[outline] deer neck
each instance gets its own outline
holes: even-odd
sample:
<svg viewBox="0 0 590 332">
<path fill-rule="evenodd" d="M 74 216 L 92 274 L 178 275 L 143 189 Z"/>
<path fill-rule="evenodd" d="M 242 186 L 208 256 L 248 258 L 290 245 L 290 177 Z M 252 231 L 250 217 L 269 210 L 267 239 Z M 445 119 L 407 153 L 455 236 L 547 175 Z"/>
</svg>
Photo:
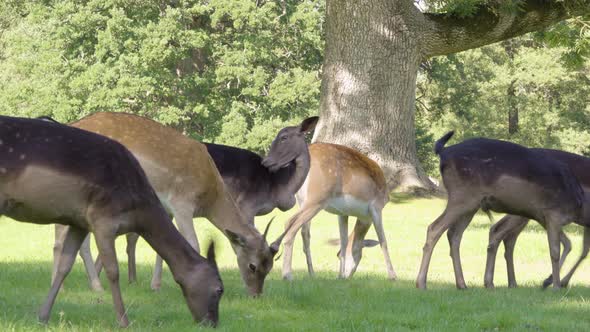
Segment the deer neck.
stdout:
<svg viewBox="0 0 590 332">
<path fill-rule="evenodd" d="M 171 220 L 163 209 L 158 209 L 159 211 L 155 211 L 151 209 L 150 213 L 146 213 L 141 221 L 141 231 L 138 232 L 146 241 L 162 258 L 168 265 L 176 281 L 182 283 L 183 277 L 196 266 L 206 261 L 196 252 L 173 225 Z"/>
<path fill-rule="evenodd" d="M 309 152 L 307 151 L 296 158 L 292 164 L 287 167 L 280 170 L 272 175 L 272 191 L 276 198 L 278 207 L 282 210 L 286 210 L 289 209 L 295 205 L 295 194 L 303 184 L 306 178 L 310 168 L 310 159 Z"/>
<path fill-rule="evenodd" d="M 212 204 L 207 217 L 214 225 L 216 227 L 225 234 L 226 229 L 244 237 L 249 242 L 253 241 L 262 237 L 253 225 L 250 225 L 243 215 L 237 204 L 228 192 L 223 193 L 225 194 L 218 194 L 216 201 Z"/>
</svg>

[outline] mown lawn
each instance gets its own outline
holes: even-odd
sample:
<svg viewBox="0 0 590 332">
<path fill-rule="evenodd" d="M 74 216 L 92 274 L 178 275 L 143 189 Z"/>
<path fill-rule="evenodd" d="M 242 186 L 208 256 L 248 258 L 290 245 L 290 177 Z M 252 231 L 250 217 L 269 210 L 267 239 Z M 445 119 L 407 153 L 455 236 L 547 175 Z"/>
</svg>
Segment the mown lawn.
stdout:
<svg viewBox="0 0 590 332">
<path fill-rule="evenodd" d="M 421 257 L 427 226 L 443 211 L 445 201 L 440 199 L 419 199 L 407 200 L 402 198 L 384 209 L 384 220 L 391 256 L 400 280 L 393 282 L 387 280 L 382 255 L 378 248 L 366 248 L 359 269 L 351 280 L 337 280 L 338 261 L 336 255 L 338 248 L 326 243 L 338 235 L 337 217 L 322 212 L 314 221 L 312 227 L 312 243 L 317 275 L 315 279 L 308 278 L 300 238 L 296 242 L 294 257 L 295 280 L 289 283 L 280 278 L 281 261 L 275 262 L 275 268 L 268 278 L 263 296 L 257 299 L 247 298 L 235 265 L 235 257 L 226 240 L 203 219 L 194 220 L 202 245 L 212 238 L 217 239 L 218 259 L 226 291 L 221 303 L 219 331 L 403 331 L 407 330 L 530 331 L 581 331 L 590 329 L 590 265 L 584 263 L 573 279 L 570 288 L 556 292 L 540 290 L 540 283 L 550 270 L 546 236 L 540 227 L 532 223 L 518 240 L 515 261 L 520 289 L 507 289 L 502 247 L 499 252 L 494 290 L 483 289 L 483 278 L 489 223 L 487 217 L 478 214 L 463 236 L 462 257 L 465 277 L 470 289 L 462 291 L 455 290 L 453 273 L 446 237 L 441 238 L 433 256 L 427 291 L 417 290 L 414 284 Z M 79 261 L 66 280 L 64 290 L 59 294 L 48 326 L 38 325 L 36 314 L 48 291 L 51 270 L 53 227 L 16 223 L 3 217 L 0 221 L 0 331 L 35 331 L 39 330 L 90 331 L 118 330 L 109 291 L 101 294 L 89 291 L 82 265 Z M 118 241 L 121 265 L 122 290 L 131 323 L 129 331 L 170 330 L 179 331 L 195 329 L 180 291 L 167 270 L 160 293 L 149 290 L 153 257 L 151 249 L 144 242 L 140 242 L 138 255 L 139 267 L 137 284 L 128 285 L 126 281 L 126 258 L 124 254 L 124 241 L 121 237 Z M 567 226 L 574 247 L 569 263 L 579 254 L 581 243 L 580 229 L 576 226 Z M 293 210 L 287 213 L 278 213 L 270 238 L 278 235 Z M 271 216 L 256 219 L 261 230 Z M 367 238 L 377 238 L 372 229 Z M 103 286 L 109 288 L 103 275 Z"/>
</svg>

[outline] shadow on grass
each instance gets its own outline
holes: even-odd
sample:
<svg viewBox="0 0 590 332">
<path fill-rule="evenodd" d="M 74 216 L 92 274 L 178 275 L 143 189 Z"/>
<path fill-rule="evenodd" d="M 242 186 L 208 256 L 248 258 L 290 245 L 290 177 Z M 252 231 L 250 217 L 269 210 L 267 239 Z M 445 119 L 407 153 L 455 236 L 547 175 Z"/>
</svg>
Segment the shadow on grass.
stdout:
<svg viewBox="0 0 590 332">
<path fill-rule="evenodd" d="M 247 297 L 238 270 L 221 270 L 226 291 L 221 303 L 220 330 L 292 331 L 311 330 L 334 331 L 399 330 L 581 330 L 590 324 L 589 310 L 590 287 L 575 287 L 561 291 L 544 291 L 537 287 L 524 287 L 516 289 L 498 288 L 494 290 L 475 288 L 459 291 L 450 283 L 429 282 L 429 291 L 415 289 L 414 280 L 389 281 L 380 275 L 358 274 L 350 280 L 336 280 L 334 271 L 319 271 L 316 278 L 309 278 L 304 271 L 296 271 L 294 282 L 283 281 L 276 270 L 271 273 L 265 285 L 265 294 L 257 299 Z M 161 292 L 152 292 L 149 287 L 151 267 L 138 265 L 138 284 L 128 285 L 122 277 L 122 292 L 132 324 L 128 330 L 194 330 L 195 326 L 190 317 L 179 288 L 172 279 L 169 271 L 165 271 Z M 0 330 L 46 330 L 36 322 L 36 311 L 48 292 L 51 263 L 47 262 L 31 263 L 12 263 L 0 263 Z M 50 321 L 50 327 L 57 330 L 116 330 L 115 317 L 109 292 L 95 293 L 88 289 L 85 275 L 81 267 L 76 266 L 66 281 L 64 292 L 59 293 Z M 127 273 L 122 265 L 121 276 Z M 103 275 L 103 285 L 108 288 Z"/>
<path fill-rule="evenodd" d="M 412 201 L 417 199 L 421 199 L 424 197 L 418 197 L 418 196 L 406 193 L 397 193 L 393 192 L 389 194 L 389 202 L 395 204 L 399 204 L 412 202 Z"/>
<path fill-rule="evenodd" d="M 528 223 L 522 232 L 531 233 L 546 233 L 546 230 L 535 220 L 531 219 Z M 472 229 L 483 229 L 488 231 L 492 227 L 493 223 L 486 219 L 485 221 L 477 221 L 473 220 L 468 227 Z M 563 228 L 566 233 L 576 234 L 579 235 L 583 235 L 584 229 L 583 227 L 573 223 L 570 223 Z M 497 222 L 505 215 L 496 213 L 494 215 L 494 221 Z M 488 217 L 482 212 L 480 211 L 476 214 L 479 216 L 483 216 Z"/>
</svg>

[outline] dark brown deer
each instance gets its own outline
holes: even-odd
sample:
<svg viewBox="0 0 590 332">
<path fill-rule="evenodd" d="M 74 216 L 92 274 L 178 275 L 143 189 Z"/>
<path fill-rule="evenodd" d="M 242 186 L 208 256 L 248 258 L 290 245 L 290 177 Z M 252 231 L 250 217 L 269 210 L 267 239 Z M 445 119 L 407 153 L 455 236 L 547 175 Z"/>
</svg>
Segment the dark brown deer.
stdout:
<svg viewBox="0 0 590 332">
<path fill-rule="evenodd" d="M 129 232 L 137 232 L 166 260 L 182 290 L 194 319 L 216 325 L 218 320 L 218 305 L 223 291 L 223 287 L 214 258 L 214 250 L 209 251 L 209 261 L 201 257 L 177 231 L 149 183 L 139 163 L 124 146 L 106 137 L 75 128 L 40 120 L 0 116 L 0 213 L 18 221 L 45 224 L 57 223 L 69 226 L 63 234 L 63 245 L 59 258 L 59 264 L 48 296 L 39 313 L 39 320 L 44 323 L 48 321 L 55 298 L 76 257 L 79 247 L 89 232 L 94 233 L 99 252 L 103 259 L 111 289 L 115 309 L 119 323 L 123 327 L 129 325 L 120 291 L 118 266 L 114 244 L 116 236 Z"/>
<path fill-rule="evenodd" d="M 305 180 L 310 166 L 310 157 L 307 144 L 304 136 L 314 130 L 319 117 L 315 116 L 304 120 L 300 125 L 286 127 L 280 130 L 273 142 L 272 147 L 264 160 L 254 152 L 238 148 L 208 143 L 204 143 L 208 151 L 216 165 L 229 191 L 236 201 L 246 220 L 253 225 L 255 216 L 266 215 L 276 208 L 286 211 L 292 208 L 296 202 L 295 195 Z"/>
<path fill-rule="evenodd" d="M 515 275 L 513 256 L 515 244 L 518 237 L 528 223 L 529 219 L 525 217 L 512 215 L 507 215 L 491 227 L 489 234 L 489 242 L 484 283 L 487 288 L 494 288 L 493 282 L 495 263 L 498 246 L 503 240 L 505 249 L 505 257 L 508 275 L 508 283 L 509 287 L 517 287 Z M 583 188 L 586 192 L 590 191 L 590 158 L 584 157 L 579 155 L 558 150 L 546 149 L 531 149 L 544 154 L 548 157 L 566 164 L 577 178 Z M 572 269 L 561 281 L 561 286 L 566 287 L 575 270 L 583 259 L 587 256 L 590 243 L 586 240 L 582 251 L 582 255 Z M 560 259 L 559 265 L 561 267 L 571 249 L 571 242 L 563 232 L 560 235 L 560 240 L 563 246 L 563 252 Z M 549 286 L 552 280 L 551 276 L 543 282 L 543 287 Z M 585 232 L 590 231 L 586 227 Z M 545 227 L 543 223 L 540 224 Z"/>
<path fill-rule="evenodd" d="M 122 113 L 95 113 L 69 125 L 97 133 L 118 141 L 128 148 L 137 159 L 145 172 L 158 197 L 166 209 L 174 216 L 180 232 L 198 252 L 199 247 L 192 221 L 193 217 L 204 217 L 211 221 L 229 240 L 237 256 L 238 264 L 242 277 L 250 294 L 257 295 L 262 293 L 265 278 L 273 266 L 273 258 L 276 252 L 269 247 L 265 239 L 268 226 L 263 235 L 242 216 L 235 202 L 226 188 L 220 175 L 204 145 L 152 120 L 134 115 Z M 162 267 L 161 259 L 158 255 L 151 287 L 157 290 L 160 286 Z M 131 234 L 128 238 L 128 254 L 133 253 L 136 240 Z M 130 269 L 130 276 L 135 276 L 135 270 Z M 131 264 L 135 256 L 131 255 Z"/>
<path fill-rule="evenodd" d="M 454 269 L 457 288 L 466 288 L 461 265 L 459 251 L 462 234 L 474 215 L 479 209 L 519 215 L 541 221 L 546 225 L 552 266 L 552 280 L 554 288 L 560 288 L 559 263 L 560 249 L 559 236 L 562 226 L 573 221 L 583 223 L 584 192 L 576 178 L 567 166 L 548 157 L 543 153 L 509 142 L 482 138 L 470 139 L 458 144 L 445 148 L 445 144 L 454 133 L 450 131 L 435 143 L 435 151 L 440 157 L 440 169 L 443 181 L 448 193 L 448 201 L 444 212 L 428 228 L 420 269 L 416 282 L 417 288 L 426 288 L 427 273 L 433 249 L 443 232 L 448 229 L 447 235 Z"/>
<path fill-rule="evenodd" d="M 323 209 L 338 216 L 340 233 L 340 265 L 339 278 L 349 278 L 354 274 L 361 260 L 365 236 L 371 225 L 374 225 L 384 257 L 389 279 L 395 279 L 396 275 L 390 260 L 387 243 L 382 224 L 382 210 L 389 198 L 384 175 L 377 163 L 355 150 L 341 145 L 321 143 L 310 144 L 311 165 L 308 175 L 297 196 L 301 209 L 286 223 L 286 231 L 271 246 L 277 248 L 284 238 L 283 278 L 292 279 L 291 263 L 294 237 L 299 229 L 303 227 L 302 235 L 309 273 L 313 275 L 313 268 L 309 246 L 310 242 L 309 224 L 314 216 Z M 353 232 L 348 237 L 348 216 L 358 217 Z M 270 150 L 276 148 L 276 140 Z"/>
</svg>

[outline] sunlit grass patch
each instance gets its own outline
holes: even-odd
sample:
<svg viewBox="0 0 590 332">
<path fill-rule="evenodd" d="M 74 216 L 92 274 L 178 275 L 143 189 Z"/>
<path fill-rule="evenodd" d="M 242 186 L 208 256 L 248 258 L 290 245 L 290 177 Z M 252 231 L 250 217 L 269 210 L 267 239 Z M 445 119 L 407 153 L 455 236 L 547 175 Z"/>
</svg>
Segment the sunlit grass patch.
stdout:
<svg viewBox="0 0 590 332">
<path fill-rule="evenodd" d="M 235 257 L 226 239 L 204 219 L 194 220 L 203 247 L 211 238 L 216 241 L 219 263 L 226 291 L 221 303 L 219 330 L 224 331 L 370 331 L 454 330 L 477 331 L 520 331 L 587 330 L 590 326 L 590 269 L 588 264 L 583 264 L 572 280 L 572 288 L 563 291 L 541 290 L 540 284 L 550 271 L 547 237 L 541 228 L 529 226 L 518 240 L 515 255 L 518 289 L 508 289 L 502 246 L 498 254 L 495 279 L 496 290 L 483 289 L 483 275 L 490 222 L 485 214 L 477 214 L 464 236 L 461 249 L 464 272 L 469 289 L 462 291 L 455 290 L 453 272 L 446 236 L 441 237 L 434 253 L 428 278 L 428 291 L 415 289 L 415 279 L 420 262 L 427 227 L 444 209 L 445 201 L 441 199 L 401 199 L 395 204 L 389 204 L 384 211 L 384 223 L 393 264 L 400 278 L 396 281 L 387 280 L 380 248 L 366 248 L 357 272 L 351 280 L 337 280 L 338 262 L 336 256 L 337 248 L 327 241 L 338 237 L 337 217 L 323 212 L 312 223 L 312 248 L 316 277 L 309 278 L 299 236 L 294 247 L 294 281 L 288 282 L 281 279 L 282 260 L 277 261 L 266 282 L 264 294 L 256 300 L 247 296 L 236 266 Z M 37 323 L 37 312 L 49 289 L 52 255 L 53 227 L 16 223 L 3 217 L 0 222 L 0 331 L 118 331 L 107 282 L 103 275 L 104 294 L 89 291 L 82 264 L 78 261 L 57 298 L 48 327 Z M 161 292 L 152 292 L 149 286 L 155 255 L 142 240 L 138 246 L 138 284 L 128 284 L 124 241 L 122 236 L 117 242 L 123 298 L 131 321 L 130 331 L 151 331 L 158 330 L 191 331 L 196 329 L 180 291 L 168 270 L 165 270 Z M 569 263 L 580 253 L 581 237 L 578 226 L 567 227 L 573 247 Z M 284 222 L 295 210 L 285 213 L 274 213 L 277 217 L 269 235 L 271 240 L 282 231 Z M 262 229 L 272 216 L 258 217 L 257 226 Z M 376 239 L 372 229 L 366 237 Z"/>
</svg>

